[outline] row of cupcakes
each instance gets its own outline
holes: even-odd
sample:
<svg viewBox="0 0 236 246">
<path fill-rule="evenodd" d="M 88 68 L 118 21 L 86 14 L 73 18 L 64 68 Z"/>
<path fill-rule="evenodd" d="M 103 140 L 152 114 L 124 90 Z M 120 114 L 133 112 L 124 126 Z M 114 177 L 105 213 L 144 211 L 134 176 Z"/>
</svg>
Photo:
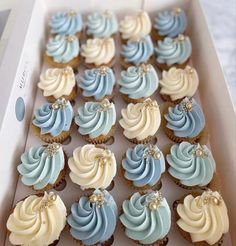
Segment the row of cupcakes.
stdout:
<svg viewBox="0 0 236 246">
<path fill-rule="evenodd" d="M 124 136 L 132 143 L 147 143 L 154 139 L 159 129 L 161 124 L 167 136 L 175 142 L 187 141 L 193 143 L 198 142 L 203 143 L 207 143 L 207 131 L 205 125 L 205 118 L 202 110 L 199 104 L 192 98 L 186 97 L 178 104 L 167 102 L 161 105 L 161 111 L 156 101 L 149 98 L 142 102 L 138 103 L 129 103 L 126 108 L 121 109 L 121 118 L 119 121 L 120 126 L 122 127 Z M 116 128 L 116 115 L 115 104 L 106 99 L 100 102 L 94 102 L 92 101 L 86 102 L 78 108 L 78 114 L 74 118 L 74 113 L 70 101 L 63 98 L 59 98 L 53 103 L 45 103 L 35 111 L 32 123 L 32 128 L 35 134 L 47 143 L 58 142 L 62 143 L 70 136 L 74 127 L 77 127 L 81 137 L 90 143 L 99 144 L 107 142 L 114 135 Z"/>
<path fill-rule="evenodd" d="M 88 195 L 81 196 L 78 201 L 73 203 L 68 213 L 65 205 L 59 195 L 52 192 L 39 195 L 31 195 L 24 199 L 18 202 L 10 215 L 7 222 L 7 228 L 10 234 L 9 238 L 12 245 L 56 245 L 60 239 L 60 235 L 67 223 L 72 238 L 81 245 L 112 245 L 114 239 L 113 235 L 119 218 L 126 236 L 139 245 L 152 245 L 163 246 L 168 244 L 168 234 L 175 221 L 182 236 L 193 245 L 222 245 L 224 235 L 229 231 L 229 221 L 227 209 L 224 201 L 219 192 L 210 190 L 186 195 L 175 201 L 173 205 L 174 222 L 171 218 L 172 213 L 169 205 L 165 197 L 158 191 L 152 191 L 145 193 L 135 192 L 123 202 L 120 216 L 118 211 L 118 207 L 112 195 L 108 191 L 99 189 Z"/>
</svg>

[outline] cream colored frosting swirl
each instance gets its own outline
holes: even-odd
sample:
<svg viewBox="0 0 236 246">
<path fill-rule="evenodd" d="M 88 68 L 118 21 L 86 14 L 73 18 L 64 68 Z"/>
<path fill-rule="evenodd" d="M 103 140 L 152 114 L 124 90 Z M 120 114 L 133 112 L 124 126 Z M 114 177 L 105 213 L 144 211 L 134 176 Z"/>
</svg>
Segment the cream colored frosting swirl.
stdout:
<svg viewBox="0 0 236 246">
<path fill-rule="evenodd" d="M 46 72 L 40 75 L 40 82 L 38 83 L 38 87 L 43 90 L 43 95 L 46 96 L 53 96 L 57 99 L 62 96 L 66 96 L 70 94 L 72 90 L 76 83 L 74 73 L 72 68 L 70 67 L 59 69 L 61 68 L 50 68 L 46 70 Z"/>
<path fill-rule="evenodd" d="M 112 59 L 115 55 L 115 43 L 113 38 L 95 38 L 93 39 L 88 39 L 86 43 L 82 45 L 81 49 L 82 49 L 81 55 L 85 58 L 85 62 L 89 64 L 92 63 L 96 65 L 97 66 L 104 64 L 108 64 Z"/>
<path fill-rule="evenodd" d="M 18 202 L 13 212 L 10 216 L 7 222 L 7 228 L 10 232 L 9 240 L 13 245 L 34 246 L 44 246 L 49 245 L 59 238 L 61 232 L 65 226 L 67 213 L 66 208 L 63 202 L 60 197 L 52 192 L 48 193 L 45 192 L 43 196 L 32 195 L 28 197 L 25 200 Z"/>
<path fill-rule="evenodd" d="M 127 108 L 126 109 L 122 109 L 121 112 L 122 117 L 120 121 L 119 122 L 122 127 L 124 130 L 124 134 L 128 139 L 132 139 L 136 138 L 138 140 L 143 140 L 148 137 L 154 135 L 157 131 L 160 125 L 161 121 L 161 119 L 159 107 L 156 101 L 153 101 L 149 98 L 142 103 L 138 103 L 134 104 L 132 103 L 128 104 Z"/>
<path fill-rule="evenodd" d="M 116 160 L 114 154 L 110 150 L 101 148 L 91 144 L 88 144 L 81 147 L 76 148 L 73 153 L 73 157 L 69 158 L 68 164 L 71 171 L 69 175 L 72 181 L 73 182 L 81 186 L 81 189 L 98 188 L 102 188 L 104 189 L 108 187 L 116 174 L 117 167 L 116 166 Z"/>
<path fill-rule="evenodd" d="M 137 15 L 131 16 L 125 16 L 125 17 L 120 23 L 119 30 L 123 39 L 135 39 L 148 35 L 151 31 L 151 21 L 148 15 L 148 13 L 144 11 L 140 11 Z"/>
<path fill-rule="evenodd" d="M 169 95 L 173 101 L 179 99 L 186 97 L 186 96 L 191 97 L 194 95 L 198 87 L 199 81 L 198 75 L 195 69 L 190 67 L 191 66 L 188 66 L 184 69 L 179 69 L 175 67 L 170 68 L 168 71 L 163 71 L 162 74 L 162 78 L 160 81 L 161 88 L 160 93 L 162 94 Z"/>
<path fill-rule="evenodd" d="M 191 235 L 192 242 L 196 242 L 205 241 L 210 245 L 215 245 L 221 238 L 223 234 L 228 232 L 229 228 L 229 220 L 226 206 L 222 198 L 218 192 L 206 191 L 201 195 L 194 198 L 191 194 L 186 196 L 184 200 L 183 204 L 178 204 L 177 208 L 177 212 L 181 218 L 177 222 L 178 226 L 183 230 L 187 232 Z"/>
</svg>

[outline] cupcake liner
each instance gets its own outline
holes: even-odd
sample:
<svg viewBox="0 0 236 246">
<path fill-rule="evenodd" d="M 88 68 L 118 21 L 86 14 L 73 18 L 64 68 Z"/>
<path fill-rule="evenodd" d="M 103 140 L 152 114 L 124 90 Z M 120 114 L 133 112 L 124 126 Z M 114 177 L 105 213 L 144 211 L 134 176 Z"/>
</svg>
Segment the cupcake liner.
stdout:
<svg viewBox="0 0 236 246">
<path fill-rule="evenodd" d="M 220 190 L 221 186 L 220 184 L 220 180 L 219 176 L 217 172 L 215 172 L 211 181 L 208 185 L 204 186 L 198 186 L 200 185 L 192 186 L 187 186 L 181 183 L 181 181 L 172 176 L 168 171 L 168 170 L 170 166 L 166 158 L 167 154 L 171 153 L 170 152 L 170 150 L 173 145 L 174 144 L 169 144 L 165 146 L 164 146 L 163 150 L 163 154 L 165 158 L 166 168 L 166 172 L 168 175 L 178 186 L 187 190 L 197 190 L 195 189 L 204 190 L 209 190 L 207 189 L 216 190 Z"/>
<path fill-rule="evenodd" d="M 190 245 L 199 246 L 218 246 L 222 245 L 223 241 L 224 234 L 221 238 L 217 243 L 213 245 L 209 245 L 206 241 L 204 241 L 193 243 L 191 239 L 190 233 L 186 232 L 183 230 L 177 225 L 179 231 L 182 237 L 186 240 L 192 244 Z M 173 209 L 175 217 L 175 221 L 177 222 L 180 218 L 180 217 L 177 212 L 177 207 L 179 203 L 183 203 L 185 196 L 189 195 L 187 194 L 186 194 L 178 200 L 174 201 L 173 205 Z M 202 194 L 198 192 L 191 192 L 193 193 L 188 193 L 196 197 Z"/>
<path fill-rule="evenodd" d="M 122 67 L 122 68 L 126 69 L 131 66 L 135 66 L 135 64 L 131 63 L 126 63 L 123 57 L 121 55 L 120 57 L 120 64 Z M 154 62 L 154 56 L 152 55 L 145 64 L 153 64 Z"/>
<path fill-rule="evenodd" d="M 62 95 L 61 97 L 65 98 L 66 100 L 71 101 L 77 96 L 77 86 L 76 83 L 72 90 L 70 94 L 68 95 Z M 59 98 L 55 98 L 54 96 L 47 96 L 45 97 L 48 102 L 53 103 Z"/>
<path fill-rule="evenodd" d="M 180 143 L 184 141 L 194 144 L 195 143 L 206 144 L 208 141 L 208 132 L 206 126 L 204 128 L 197 136 L 191 138 L 183 137 L 178 137 L 174 135 L 174 131 L 166 127 L 167 121 L 164 116 L 168 111 L 168 109 L 171 105 L 173 108 L 175 105 L 175 104 L 168 102 L 161 104 L 161 118 L 162 116 L 161 122 L 162 128 L 163 128 L 165 133 L 169 139 L 177 143 Z"/>
<path fill-rule="evenodd" d="M 68 66 L 72 67 L 73 69 L 77 68 L 80 62 L 80 57 L 79 55 L 68 62 L 66 63 L 58 63 L 54 61 L 52 57 L 48 56 L 45 52 L 44 56 L 44 60 L 50 65 L 57 68 L 66 68 Z"/>
<path fill-rule="evenodd" d="M 52 142 L 62 143 L 68 138 L 70 137 L 71 133 L 75 127 L 75 123 L 73 121 L 72 123 L 69 131 L 64 131 L 60 134 L 59 135 L 54 137 L 50 134 L 49 133 L 45 134 L 41 134 L 40 132 L 40 128 L 36 126 L 32 123 L 32 129 L 35 135 L 37 136 L 43 141 L 47 143 L 54 143 Z"/>
<path fill-rule="evenodd" d="M 135 103 L 140 103 L 144 102 L 147 98 L 143 97 L 142 98 L 134 99 L 129 97 L 128 95 L 120 93 L 122 97 L 123 100 L 127 103 L 132 103 L 137 104 Z M 148 98 L 152 98 L 152 96 L 148 97 Z"/>
<path fill-rule="evenodd" d="M 176 105 L 180 103 L 184 98 L 181 98 L 173 101 L 169 95 L 163 94 L 162 95 L 159 91 L 159 93 L 163 101 L 174 103 Z"/>
<path fill-rule="evenodd" d="M 91 63 L 86 63 L 84 58 L 84 63 L 86 67 L 90 69 L 95 68 L 97 68 L 103 66 L 103 65 L 111 68 L 112 67 L 115 65 L 115 56 L 114 56 L 109 63 L 105 64 L 95 65 L 97 64 Z"/>
<path fill-rule="evenodd" d="M 111 129 L 110 130 L 107 135 L 102 135 L 98 137 L 94 138 L 90 138 L 88 134 L 86 135 L 84 135 L 80 134 L 82 138 L 86 141 L 90 143 L 96 144 L 100 144 L 105 143 L 111 138 L 112 138 L 116 130 L 116 125 L 113 125 Z"/>
<path fill-rule="evenodd" d="M 184 69 L 189 62 L 190 60 L 190 58 L 188 58 L 184 63 L 180 64 L 174 63 L 176 64 L 169 65 L 169 66 L 165 63 L 162 64 L 157 62 L 157 61 L 156 59 L 156 64 L 158 68 L 162 71 L 163 70 L 168 70 L 172 67 L 180 68 Z"/>
<path fill-rule="evenodd" d="M 146 138 L 142 140 L 137 140 L 136 138 L 130 139 L 127 138 L 127 141 L 128 139 L 131 143 L 138 144 L 145 144 L 150 142 L 154 139 L 156 138 L 155 134 L 154 136 L 149 136 Z"/>
</svg>

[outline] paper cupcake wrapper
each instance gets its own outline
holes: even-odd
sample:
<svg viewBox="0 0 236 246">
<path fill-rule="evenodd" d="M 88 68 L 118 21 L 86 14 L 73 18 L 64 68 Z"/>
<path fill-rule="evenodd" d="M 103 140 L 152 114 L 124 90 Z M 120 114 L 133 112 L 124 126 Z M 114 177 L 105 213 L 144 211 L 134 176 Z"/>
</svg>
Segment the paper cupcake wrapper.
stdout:
<svg viewBox="0 0 236 246">
<path fill-rule="evenodd" d="M 121 55 L 120 57 L 120 64 L 122 67 L 122 68 L 126 69 L 131 66 L 135 66 L 135 64 L 131 63 L 126 63 L 123 57 Z M 146 63 L 147 64 L 154 64 L 155 59 L 153 54 L 148 60 Z"/>
<path fill-rule="evenodd" d="M 109 63 L 105 64 L 95 65 L 97 64 L 91 63 L 86 63 L 85 61 L 85 57 L 83 60 L 85 65 L 88 69 L 97 68 L 101 66 L 106 66 L 112 68 L 115 64 L 115 56 L 114 56 Z"/>
<path fill-rule="evenodd" d="M 191 243 L 191 245 L 198 246 L 218 246 L 222 245 L 223 241 L 224 233 L 221 238 L 217 243 L 213 245 L 209 245 L 206 241 L 204 241 L 193 243 L 191 239 L 190 233 L 186 232 L 183 230 L 177 225 L 179 231 L 183 238 L 187 240 L 187 241 Z M 179 203 L 183 204 L 184 198 L 188 195 L 190 194 L 196 197 L 202 194 L 199 192 L 192 192 L 190 193 L 185 195 L 178 200 L 174 201 L 173 205 L 173 209 L 176 223 L 180 218 L 180 217 L 177 212 L 177 207 Z"/>
<path fill-rule="evenodd" d="M 136 138 L 130 139 L 127 138 L 127 141 L 128 139 L 131 143 L 138 144 L 146 144 L 150 142 L 156 138 L 155 134 L 154 136 L 150 136 L 142 140 L 137 140 Z"/>
<path fill-rule="evenodd" d="M 144 102 L 147 98 L 144 97 L 137 99 L 130 98 L 128 95 L 124 94 L 121 93 L 122 99 L 127 103 L 132 103 L 137 104 L 135 103 L 140 103 Z M 147 97 L 150 98 L 152 99 L 152 96 L 149 96 L 151 97 Z"/>
<path fill-rule="evenodd" d="M 52 57 L 48 56 L 45 52 L 44 57 L 45 62 L 53 67 L 60 68 L 66 68 L 68 66 L 72 67 L 73 69 L 77 69 L 78 66 L 80 62 L 80 57 L 79 55 L 68 62 L 66 63 L 58 63 L 54 61 Z"/>
<path fill-rule="evenodd" d="M 173 101 L 169 95 L 163 94 L 162 95 L 159 91 L 159 95 L 161 96 L 162 100 L 166 102 L 170 102 L 176 105 L 180 103 L 184 98 L 184 97 Z"/>
<path fill-rule="evenodd" d="M 156 61 L 157 68 L 161 70 L 161 71 L 164 70 L 168 70 L 172 67 L 174 67 L 184 69 L 188 64 L 190 60 L 190 58 L 188 58 L 184 63 L 180 64 L 178 64 L 176 63 L 169 66 L 165 63 L 161 64 L 162 63 L 159 63 Z"/>
<path fill-rule="evenodd" d="M 164 116 L 168 111 L 168 109 L 170 106 L 174 107 L 175 105 L 175 104 L 168 102 L 166 102 L 161 105 L 161 125 L 165 133 L 169 139 L 177 143 L 180 143 L 184 141 L 194 144 L 196 143 L 205 144 L 208 142 L 208 132 L 206 126 L 204 128 L 199 134 L 195 137 L 190 138 L 178 137 L 174 135 L 174 131 L 166 127 L 167 122 Z"/>
</svg>

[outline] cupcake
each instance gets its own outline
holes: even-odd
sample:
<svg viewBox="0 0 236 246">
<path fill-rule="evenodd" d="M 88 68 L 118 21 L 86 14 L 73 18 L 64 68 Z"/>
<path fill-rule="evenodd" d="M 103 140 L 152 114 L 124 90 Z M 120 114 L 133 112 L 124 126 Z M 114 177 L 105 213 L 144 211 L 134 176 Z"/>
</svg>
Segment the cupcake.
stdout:
<svg viewBox="0 0 236 246">
<path fill-rule="evenodd" d="M 72 100 L 76 97 L 77 93 L 77 87 L 73 70 L 70 66 L 65 68 L 50 68 L 40 75 L 40 83 L 39 81 L 38 86 L 43 92 L 43 96 L 50 102 L 55 102 L 58 98 L 63 97 L 67 100 L 71 101 Z"/>
<path fill-rule="evenodd" d="M 195 69 L 189 66 L 187 66 L 183 69 L 174 67 L 171 68 L 167 71 L 163 71 L 162 74 L 162 78 L 160 81 L 160 87 L 161 85 L 160 93 L 163 100 L 173 102 L 176 104 L 181 102 L 185 97 L 193 97 L 197 90 L 198 89 L 199 81 L 198 75 Z"/>
<path fill-rule="evenodd" d="M 71 214 L 67 217 L 67 222 L 70 228 L 70 233 L 74 240 L 78 242 L 81 245 L 111 245 L 113 241 L 113 234 L 115 230 L 118 216 L 118 209 L 116 203 L 111 195 L 105 190 L 95 190 L 92 195 L 88 197 L 84 196 L 80 197 L 79 201 L 72 204 L 71 209 Z"/>
<path fill-rule="evenodd" d="M 126 153 L 122 161 L 122 171 L 124 176 L 126 180 L 130 186 L 136 189 L 140 189 L 144 190 L 147 189 L 151 189 L 155 190 L 161 188 L 161 178 L 165 171 L 165 161 L 164 157 L 162 153 L 156 145 L 152 145 L 150 144 L 146 145 L 142 144 L 138 144 L 133 148 L 129 148 Z"/>
<path fill-rule="evenodd" d="M 26 152 L 21 155 L 21 164 L 16 168 L 21 175 L 21 179 L 23 184 L 32 188 L 37 191 L 45 191 L 54 188 L 59 185 L 64 178 L 65 178 L 67 161 L 67 157 L 60 144 L 56 143 L 36 147 L 32 147 Z"/>
<path fill-rule="evenodd" d="M 125 231 L 125 235 L 136 243 L 140 245 L 163 246 L 167 245 L 168 241 L 167 235 L 170 229 L 171 225 L 171 213 L 170 208 L 165 198 L 163 198 L 160 192 L 156 191 L 157 192 L 152 191 L 152 192 L 144 194 L 140 194 L 139 192 L 134 193 L 129 200 L 124 200 L 122 207 L 122 213 L 120 219 Z"/>
<path fill-rule="evenodd" d="M 133 65 L 137 66 L 142 64 L 143 63 L 152 63 L 152 57 L 154 50 L 152 41 L 150 36 L 148 35 L 140 38 L 127 41 L 127 43 L 122 45 L 121 52 L 120 63 L 123 68 L 128 68 L 128 67 Z"/>
<path fill-rule="evenodd" d="M 95 13 L 91 15 L 88 16 L 88 19 L 86 25 L 86 30 L 87 36 L 95 38 L 107 38 L 115 34 L 118 30 L 118 24 L 116 16 L 112 11 L 107 10 L 103 13 Z"/>
<path fill-rule="evenodd" d="M 216 173 L 215 175 L 216 169 L 216 165 L 213 157 L 211 152 L 206 145 L 194 144 L 187 142 L 183 142 L 181 143 L 172 145 L 166 156 L 166 159 L 169 166 L 168 171 L 172 179 L 180 186 L 187 189 L 192 189 L 203 188 L 201 189 L 209 188 L 213 189 L 219 188 L 213 186 L 217 186 Z"/>
<path fill-rule="evenodd" d="M 98 102 L 87 102 L 82 106 L 78 108 L 78 116 L 75 117 L 75 122 L 78 127 L 78 131 L 82 137 L 82 138 L 91 143 L 97 144 L 106 142 L 113 136 L 115 131 L 116 117 L 116 112 L 114 104 L 107 99 L 102 100 L 104 101 Z"/>
<path fill-rule="evenodd" d="M 89 68 L 95 68 L 104 65 L 110 67 L 114 66 L 115 60 L 115 43 L 113 38 L 95 38 L 93 39 L 88 39 L 85 44 L 84 43 L 81 47 L 81 54 L 84 58 L 85 62 L 85 65 Z"/>
<path fill-rule="evenodd" d="M 78 84 L 82 92 L 82 94 L 86 101 L 91 101 L 93 100 L 100 101 L 106 98 L 108 100 L 112 99 L 115 93 L 114 86 L 115 88 L 115 83 L 116 79 L 114 73 L 112 69 L 106 66 L 100 66 L 102 67 L 85 70 L 84 73 L 80 78 Z"/>
<path fill-rule="evenodd" d="M 73 109 L 69 101 L 68 101 L 63 98 L 59 98 L 53 103 L 46 103 L 36 110 L 34 114 L 34 118 L 32 123 L 32 127 L 35 134 L 45 142 L 50 143 L 57 142 L 61 143 L 65 141 L 69 137 L 72 130 Z"/>
<path fill-rule="evenodd" d="M 159 12 L 157 16 L 154 20 L 154 23 L 152 32 L 154 40 L 163 39 L 166 37 L 174 38 L 178 36 L 179 34 L 183 34 L 186 30 L 187 26 L 187 19 L 184 11 L 180 8 L 175 8 L 171 10 L 166 10 Z"/>
<path fill-rule="evenodd" d="M 136 39 L 150 34 L 152 26 L 152 24 L 149 16 L 147 12 L 143 11 L 141 11 L 136 14 L 137 15 L 129 16 L 125 16 L 123 20 L 121 20 L 119 27 L 119 29 L 122 41 L 124 42 L 130 39 Z"/>
<path fill-rule="evenodd" d="M 68 10 L 70 11 L 62 11 L 58 12 L 52 16 L 50 20 L 49 25 L 51 28 L 51 32 L 52 34 L 69 35 L 75 35 L 79 38 L 80 37 L 82 33 L 83 25 L 81 14 L 76 12 L 72 10 Z"/>
<path fill-rule="evenodd" d="M 56 35 L 55 37 L 51 37 L 48 42 L 46 47 L 46 51 L 44 57 L 45 57 L 45 61 L 50 65 L 54 67 L 60 68 L 64 68 L 68 66 L 70 66 L 74 69 L 76 69 L 78 65 L 80 60 L 79 53 L 80 51 L 79 42 L 78 38 L 74 35 Z"/>
<path fill-rule="evenodd" d="M 67 213 L 66 208 L 63 202 L 60 197 L 56 194 L 52 192 L 48 193 L 45 192 L 44 194 L 32 195 L 17 203 L 11 214 L 8 219 L 7 224 L 7 228 L 10 234 L 9 236 L 9 240 L 12 245 L 56 245 L 59 240 L 60 235 L 66 224 L 66 219 Z"/>
<path fill-rule="evenodd" d="M 205 118 L 200 105 L 196 102 L 194 98 L 190 98 L 186 97 L 180 103 L 176 105 L 172 103 L 164 103 L 162 106 L 162 121 L 165 133 L 173 141 L 179 143 L 183 141 L 188 141 L 186 142 L 194 143 L 198 142 L 205 143 L 207 142 L 207 135 L 205 125 Z"/>
<path fill-rule="evenodd" d="M 189 242 L 193 245 L 198 246 L 202 246 L 221 245 L 223 242 L 223 237 L 229 230 L 229 219 L 226 206 L 224 201 L 220 194 L 216 191 L 207 190 L 202 193 L 195 193 L 184 196 L 182 199 L 175 201 L 174 206 L 174 210 L 176 217 L 176 221 L 180 232 L 183 237 Z"/>
<path fill-rule="evenodd" d="M 151 141 L 155 136 L 154 136 L 159 128 L 161 121 L 161 117 L 159 107 L 156 101 L 153 101 L 149 98 L 142 103 L 138 103 L 134 104 L 132 103 L 128 104 L 127 108 L 121 110 L 122 117 L 119 122 L 124 131 L 123 133 L 127 139 L 131 142 L 136 144 L 143 143 L 147 143 Z"/>
<path fill-rule="evenodd" d="M 157 63 L 157 67 L 162 70 L 167 70 L 171 67 L 174 66 L 178 68 L 184 68 L 187 64 L 189 61 L 192 51 L 192 47 L 191 42 L 188 36 L 185 36 L 181 34 L 176 38 L 174 39 L 167 37 L 162 41 L 160 39 L 157 43 L 157 46 L 155 50 L 156 52 L 157 60 L 156 58 Z"/>
<path fill-rule="evenodd" d="M 147 98 L 153 95 L 156 90 L 157 90 L 159 83 L 158 75 L 157 74 L 155 70 L 151 64 L 143 64 L 139 66 L 138 67 L 132 66 L 128 68 L 128 69 L 121 72 L 121 77 L 119 81 L 118 82 L 120 86 L 120 92 L 124 100 L 128 103 L 135 103 L 142 102 Z"/>
<path fill-rule="evenodd" d="M 98 146 L 92 144 L 88 144 L 81 147 L 76 148 L 73 152 L 73 156 L 69 158 L 68 164 L 70 169 L 70 173 L 69 175 L 73 183 L 74 183 L 80 186 L 82 190 L 87 189 L 96 189 L 100 188 L 105 189 L 109 186 L 115 177 L 117 168 L 116 161 L 114 154 L 108 149 Z"/>
</svg>

